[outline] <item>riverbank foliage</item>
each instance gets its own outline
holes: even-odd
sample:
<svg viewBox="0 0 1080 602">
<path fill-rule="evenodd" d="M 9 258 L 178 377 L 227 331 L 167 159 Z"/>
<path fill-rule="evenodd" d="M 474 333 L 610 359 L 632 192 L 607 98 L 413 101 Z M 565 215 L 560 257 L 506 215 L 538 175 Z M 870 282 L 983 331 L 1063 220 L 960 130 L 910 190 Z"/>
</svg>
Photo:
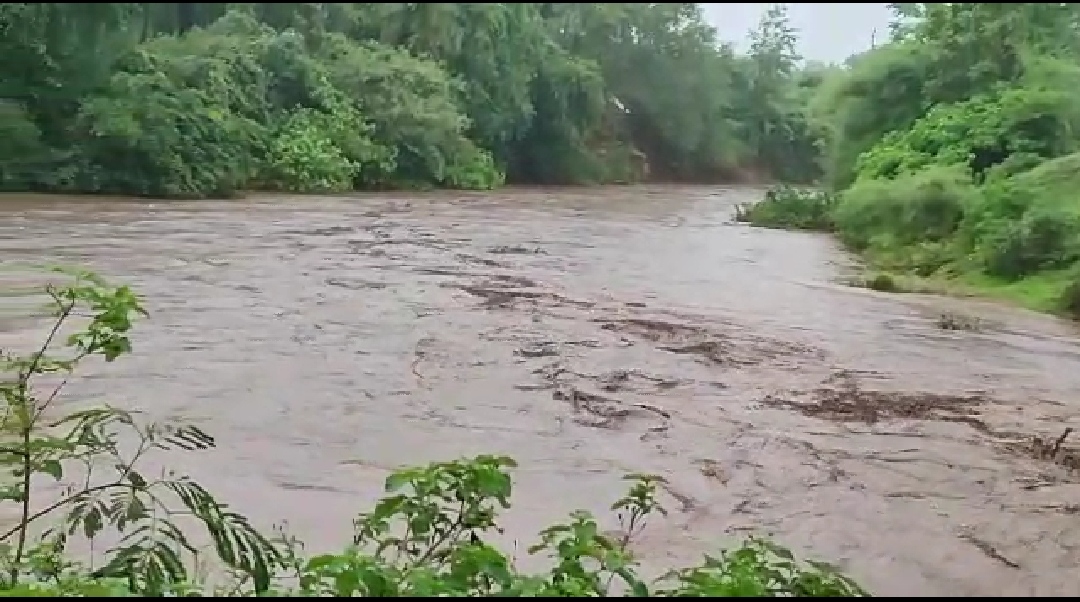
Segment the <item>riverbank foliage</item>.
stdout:
<svg viewBox="0 0 1080 602">
<path fill-rule="evenodd" d="M 759 202 L 738 206 L 735 217 L 736 221 L 750 223 L 758 227 L 826 232 L 831 231 L 834 227 L 832 214 L 836 201 L 834 196 L 825 192 L 809 189 L 803 189 L 787 186 L 779 186 L 766 191 L 763 199 Z"/>
<path fill-rule="evenodd" d="M 751 539 L 696 566 L 647 580 L 640 575 L 630 545 L 651 518 L 666 513 L 656 498 L 661 479 L 643 475 L 628 476 L 629 492 L 612 506 L 621 529 L 609 535 L 592 515 L 581 511 L 542 531 L 528 553 L 548 556 L 550 569 L 530 575 L 490 541 L 499 531 L 499 513 L 510 506 L 512 459 L 488 455 L 396 471 L 386 481 L 387 496 L 354 520 L 352 543 L 339 553 L 306 554 L 297 541 L 282 534 L 267 536 L 193 480 L 169 472 L 155 478 L 142 467 L 145 459 L 163 452 L 205 452 L 215 446 L 214 438 L 192 425 L 144 424 L 135 413 L 106 406 L 66 411 L 59 400 L 65 385 L 82 361 L 114 361 L 132 350 L 130 334 L 136 319 L 146 314 L 139 299 L 128 287 L 110 287 L 90 273 L 73 273 L 73 283 L 47 287 L 54 320 L 39 350 L 22 354 L 0 353 L 0 396 L 5 404 L 0 426 L 0 506 L 9 518 L 0 531 L 0 596 L 221 596 L 388 597 L 441 596 L 567 597 L 620 596 L 696 597 L 715 596 L 863 596 L 863 589 L 824 565 L 798 562 L 788 550 L 761 539 Z M 72 549 L 98 551 L 85 557 Z"/>
<path fill-rule="evenodd" d="M 245 189 L 323 192 L 402 187 L 493 188 L 505 182 L 550 184 L 632 182 L 644 179 L 709 181 L 772 177 L 804 181 L 815 178 L 814 143 L 803 100 L 808 84 L 797 69 L 793 34 L 779 9 L 763 22 L 749 55 L 738 55 L 718 41 L 696 4 L 433 3 L 429 4 L 74 3 L 3 3 L 0 10 L 0 110 L 0 189 L 186 197 L 226 196 Z"/>
<path fill-rule="evenodd" d="M 822 137 L 822 165 L 833 202 L 822 229 L 835 230 L 846 244 L 863 254 L 876 269 L 940 283 L 943 289 L 996 294 L 1036 309 L 1067 312 L 1080 318 L 1080 98 L 1074 93 L 1080 83 L 1080 7 L 1069 4 L 916 3 L 891 5 L 895 15 L 890 42 L 849 60 L 844 67 L 830 72 L 816 89 L 807 111 Z M 749 221 L 771 226 L 801 224 L 807 206 L 781 194 L 743 215 Z"/>
</svg>

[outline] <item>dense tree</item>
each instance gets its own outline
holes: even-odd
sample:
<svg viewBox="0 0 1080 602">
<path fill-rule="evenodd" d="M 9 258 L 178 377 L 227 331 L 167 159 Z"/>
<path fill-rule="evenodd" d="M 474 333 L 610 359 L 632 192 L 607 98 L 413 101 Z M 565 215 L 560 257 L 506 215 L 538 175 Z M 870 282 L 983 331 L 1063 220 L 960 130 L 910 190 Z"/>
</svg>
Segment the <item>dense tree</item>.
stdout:
<svg viewBox="0 0 1080 602">
<path fill-rule="evenodd" d="M 751 45 L 749 55 L 744 63 L 746 97 L 740 105 L 744 110 L 739 119 L 758 167 L 787 179 L 801 180 L 814 176 L 816 169 L 816 139 L 805 117 L 803 99 L 796 96 L 799 89 L 791 84 L 803 58 L 796 51 L 797 33 L 789 23 L 786 5 L 776 4 L 766 11 L 757 29 L 751 32 Z"/>
<path fill-rule="evenodd" d="M 760 220 L 801 226 L 828 224 L 881 270 L 960 282 L 964 287 L 997 292 L 1036 308 L 1068 310 L 1080 316 L 1080 171 L 1076 171 L 1080 148 L 1080 101 L 1074 93 L 1080 83 L 1080 8 L 1066 3 L 911 3 L 891 5 L 895 15 L 890 42 L 851 59 L 843 68 L 824 71 L 809 95 L 808 114 L 823 138 L 823 164 L 836 198 L 828 202 L 791 194 L 773 194 L 769 206 L 756 212 Z"/>
<path fill-rule="evenodd" d="M 123 4 L 11 3 L 0 5 L 0 49 L 7 60 L 0 68 L 0 125 L 9 142 L 0 153 L 0 185 L 9 190 L 57 190 L 193 197 L 228 193 L 241 188 L 275 188 L 305 191 L 411 186 L 492 187 L 504 181 L 555 183 L 624 182 L 645 177 L 710 180 L 733 178 L 748 168 L 768 176 L 813 179 L 813 146 L 797 94 L 793 37 L 781 7 L 770 13 L 752 57 L 739 57 L 720 44 L 695 4 L 605 4 L 393 3 L 387 4 L 129 3 Z M 794 140 L 801 156 L 777 163 L 781 149 L 790 154 Z"/>
</svg>

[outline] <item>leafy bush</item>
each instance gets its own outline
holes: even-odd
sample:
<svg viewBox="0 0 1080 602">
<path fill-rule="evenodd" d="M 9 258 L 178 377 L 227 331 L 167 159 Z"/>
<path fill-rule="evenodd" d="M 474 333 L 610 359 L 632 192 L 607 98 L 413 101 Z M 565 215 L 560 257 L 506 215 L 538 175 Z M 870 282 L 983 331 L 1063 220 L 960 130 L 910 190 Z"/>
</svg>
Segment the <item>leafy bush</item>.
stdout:
<svg viewBox="0 0 1080 602">
<path fill-rule="evenodd" d="M 860 156 L 856 167 L 859 178 L 891 178 L 939 165 L 963 165 L 976 177 L 981 178 L 987 170 L 1018 154 L 1034 157 L 1050 158 L 1069 152 L 1073 144 L 1070 100 L 1064 92 L 1021 88 L 1008 90 L 998 94 L 979 97 L 963 103 L 936 106 L 908 129 L 894 131 L 884 136 L 878 144 Z"/>
<path fill-rule="evenodd" d="M 498 527 L 499 511 L 508 507 L 512 486 L 510 458 L 486 456 L 396 471 L 386 481 L 387 496 L 355 520 L 353 544 L 341 552 L 304 557 L 293 539 L 265 537 L 192 480 L 181 477 L 149 479 L 136 470 L 140 459 L 151 449 L 199 450 L 214 446 L 214 439 L 192 426 L 140 425 L 131 413 L 109 407 L 86 409 L 53 419 L 54 403 L 67 378 L 84 359 L 97 356 L 111 362 L 131 349 L 129 334 L 136 316 L 145 314 L 137 297 L 127 287 L 111 288 L 91 274 L 78 273 L 70 286 L 47 288 L 57 320 L 39 350 L 28 355 L 3 354 L 0 390 L 6 405 L 1 431 L 0 465 L 12 478 L 0 492 L 0 501 L 19 507 L 20 521 L 0 537 L 4 572 L 0 576 L 0 594 L 7 596 L 241 596 L 266 595 L 315 597 L 362 596 L 765 596 L 863 596 L 864 590 L 823 564 L 797 562 L 788 550 L 755 538 L 696 567 L 674 571 L 648 582 L 638 573 L 629 545 L 653 514 L 665 512 L 655 500 L 659 478 L 633 474 L 628 494 L 613 505 L 623 531 L 617 538 L 602 533 L 596 520 L 586 512 L 573 513 L 569 521 L 544 529 L 530 552 L 549 555 L 552 568 L 532 575 L 519 571 L 511 558 L 485 541 Z M 224 584 L 207 581 L 193 570 L 199 542 L 176 521 L 176 503 L 204 527 L 217 561 L 230 577 Z M 111 531 L 116 541 L 105 550 L 105 562 L 95 569 L 73 558 L 67 548 L 75 537 L 94 540 Z M 77 481 L 56 501 L 43 503 L 33 486 L 35 475 L 64 480 L 80 468 Z M 54 356 L 58 333 L 70 319 L 88 314 L 86 326 L 67 339 L 68 356 Z M 61 375 L 60 387 L 45 389 L 37 383 L 45 375 Z M 135 452 L 125 454 L 121 435 L 136 436 Z M 114 466 L 114 473 L 102 480 L 96 469 L 103 464 Z M 52 527 L 35 537 L 36 524 L 53 518 Z"/>
<path fill-rule="evenodd" d="M 747 207 L 737 207 L 735 219 L 761 227 L 824 231 L 829 231 L 833 229 L 832 211 L 835 204 L 835 198 L 828 193 L 817 191 L 799 189 L 785 186 L 768 190 L 763 200 Z"/>
<path fill-rule="evenodd" d="M 299 109 L 289 114 L 281 123 L 268 150 L 263 180 L 265 184 L 299 192 L 339 192 L 351 190 L 360 168 L 358 163 L 351 161 L 331 137 L 335 116 L 327 115 L 308 109 Z M 354 121 L 353 127 L 361 128 L 364 124 Z"/>
<path fill-rule="evenodd" d="M 810 102 L 810 109 L 826 130 L 824 159 L 829 184 L 838 191 L 847 187 L 856 179 L 858 158 L 878 143 L 887 133 L 907 128 L 926 113 L 923 90 L 927 79 L 930 57 L 925 48 L 912 45 L 886 45 L 860 56 L 852 57 L 849 69 L 823 81 L 818 93 Z"/>
<path fill-rule="evenodd" d="M 984 225 L 984 237 L 979 241 L 978 256 L 987 274 L 1013 280 L 1038 272 L 1066 267 L 1080 259 L 1080 213 L 1071 208 L 1042 205 L 1029 208 L 1019 221 L 998 220 Z"/>
<path fill-rule="evenodd" d="M 837 229 L 844 241 L 858 249 L 910 246 L 923 242 L 943 242 L 956 231 L 962 221 L 966 207 L 970 205 L 977 193 L 966 174 L 958 168 L 941 167 L 918 173 L 901 176 L 893 180 L 861 180 L 842 194 L 834 213 Z"/>
<path fill-rule="evenodd" d="M 1080 207 L 1077 196 L 1080 138 L 1080 104 L 1074 91 L 1080 83 L 1080 38 L 1070 24 L 1080 15 L 1075 4 L 910 3 L 889 5 L 894 14 L 889 40 L 845 61 L 845 65 L 820 70 L 820 84 L 807 104 L 813 127 L 822 131 L 823 162 L 827 180 L 840 199 L 832 213 L 838 234 L 852 249 L 864 253 L 874 271 L 958 280 L 960 287 L 918 287 L 937 290 L 978 291 L 1041 310 L 1063 309 L 1080 316 Z M 763 205 L 757 222 L 790 227 L 802 227 L 772 216 Z"/>
<path fill-rule="evenodd" d="M 254 170 L 252 157 L 253 143 L 261 134 L 261 128 L 253 121 L 231 114 L 219 99 L 204 90 L 185 86 L 161 72 L 145 73 L 120 72 L 113 76 L 104 92 L 85 101 L 81 107 L 78 124 L 89 141 L 82 150 L 86 165 L 79 179 L 82 189 L 98 192 L 134 194 L 165 197 L 201 197 L 209 195 L 228 195 L 245 184 Z"/>
</svg>

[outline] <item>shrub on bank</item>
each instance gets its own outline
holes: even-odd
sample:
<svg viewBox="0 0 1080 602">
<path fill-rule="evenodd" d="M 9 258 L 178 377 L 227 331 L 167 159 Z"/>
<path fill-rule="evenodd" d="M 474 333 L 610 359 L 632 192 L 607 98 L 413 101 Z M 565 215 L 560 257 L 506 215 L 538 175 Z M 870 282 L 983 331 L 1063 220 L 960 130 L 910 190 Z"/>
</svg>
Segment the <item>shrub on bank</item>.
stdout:
<svg viewBox="0 0 1080 602">
<path fill-rule="evenodd" d="M 767 191 L 763 200 L 752 205 L 736 207 L 735 220 L 760 227 L 816 231 L 832 231 L 833 227 L 832 211 L 835 201 L 833 196 L 820 191 L 806 190 L 788 186 L 780 186 Z"/>
<path fill-rule="evenodd" d="M 7 407 L 0 425 L 0 471 L 9 476 L 0 491 L 0 503 L 18 510 L 16 524 L 0 532 L 0 596 L 257 596 L 601 596 L 862 596 L 866 593 L 847 578 L 820 564 L 798 562 L 786 549 L 756 538 L 691 568 L 672 571 L 657 580 L 645 580 L 638 572 L 629 545 L 653 515 L 665 512 L 656 499 L 658 477 L 631 475 L 629 493 L 612 506 L 622 528 L 619 536 L 604 535 L 595 519 L 585 511 L 573 514 L 568 521 L 544 529 L 530 552 L 550 556 L 551 569 L 531 575 L 518 570 L 511 557 L 485 541 L 498 527 L 499 511 L 510 506 L 512 459 L 488 455 L 397 471 L 386 480 L 387 496 L 355 519 L 352 544 L 339 553 L 305 556 L 292 539 L 265 536 L 194 481 L 184 477 L 151 478 L 139 472 L 140 459 L 150 450 L 203 450 L 214 446 L 214 439 L 192 425 L 140 424 L 131 413 L 107 406 L 76 411 L 56 418 L 53 406 L 67 379 L 83 360 L 96 356 L 110 362 L 131 350 L 129 335 L 135 318 L 144 312 L 137 296 L 127 287 L 111 287 L 89 273 L 76 273 L 71 285 L 46 287 L 56 319 L 39 350 L 25 355 L 1 354 L 0 393 Z M 100 542 L 103 536 L 114 540 L 94 567 L 76 559 L 68 550 L 75 538 Z M 46 500 L 35 483 L 44 478 L 70 483 L 56 501 Z M 210 556 L 226 578 L 209 580 L 195 569 Z M 60 343 L 59 332 L 73 319 L 83 320 L 82 328 Z M 181 526 L 180 516 L 192 518 L 203 530 L 198 535 Z M 61 385 L 47 388 L 39 382 L 48 375 Z M 197 545 L 196 536 L 210 540 L 209 553 Z"/>
<path fill-rule="evenodd" d="M 769 191 L 763 201 L 739 212 L 737 218 L 757 226 L 796 229 L 831 229 L 850 249 L 862 253 L 875 268 L 900 274 L 961 280 L 978 289 L 1001 293 L 1032 307 L 1080 317 L 1080 197 L 1080 153 L 1047 160 L 1033 168 L 1016 171 L 997 171 L 978 184 L 964 165 L 932 165 L 921 170 L 903 172 L 888 178 L 862 178 L 837 196 L 781 188 Z"/>
</svg>

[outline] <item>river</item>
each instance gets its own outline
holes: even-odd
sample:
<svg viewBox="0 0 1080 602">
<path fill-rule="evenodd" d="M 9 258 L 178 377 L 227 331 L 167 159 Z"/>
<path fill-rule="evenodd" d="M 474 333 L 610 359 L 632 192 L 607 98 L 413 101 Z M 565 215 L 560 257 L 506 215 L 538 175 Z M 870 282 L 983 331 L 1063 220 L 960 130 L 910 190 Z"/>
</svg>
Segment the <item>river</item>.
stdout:
<svg viewBox="0 0 1080 602">
<path fill-rule="evenodd" d="M 289 528 L 317 550 L 345 543 L 352 517 L 380 493 L 383 480 L 392 467 L 489 452 L 509 454 L 520 462 L 507 530 L 528 546 L 537 529 L 580 507 L 602 514 L 625 488 L 624 473 L 649 472 L 665 476 L 668 517 L 652 521 L 635 545 L 646 566 L 686 565 L 751 530 L 765 532 L 802 553 L 835 562 L 879 595 L 1080 595 L 1080 493 L 1072 451 L 1049 459 L 1033 450 L 1032 437 L 1054 438 L 1077 419 L 1080 346 L 1071 327 L 1053 319 L 986 303 L 874 292 L 838 284 L 852 263 L 829 237 L 755 229 L 731 223 L 733 205 L 760 193 L 751 189 L 657 187 L 510 189 L 488 194 L 436 193 L 323 198 L 278 196 L 227 202 L 157 202 L 83 198 L 11 197 L 0 200 L 0 259 L 7 267 L 26 262 L 65 262 L 89 267 L 144 294 L 151 317 L 136 330 L 134 355 L 112 365 L 95 364 L 67 390 L 70 400 L 101 399 L 143 411 L 153 418 L 185 418 L 218 437 L 218 449 L 169 459 L 263 526 L 287 519 Z M 18 318 L 11 295 L 0 315 L 0 347 L 40 338 L 43 324 Z M 936 322 L 944 311 L 979 317 L 977 330 L 942 330 Z"/>
</svg>

